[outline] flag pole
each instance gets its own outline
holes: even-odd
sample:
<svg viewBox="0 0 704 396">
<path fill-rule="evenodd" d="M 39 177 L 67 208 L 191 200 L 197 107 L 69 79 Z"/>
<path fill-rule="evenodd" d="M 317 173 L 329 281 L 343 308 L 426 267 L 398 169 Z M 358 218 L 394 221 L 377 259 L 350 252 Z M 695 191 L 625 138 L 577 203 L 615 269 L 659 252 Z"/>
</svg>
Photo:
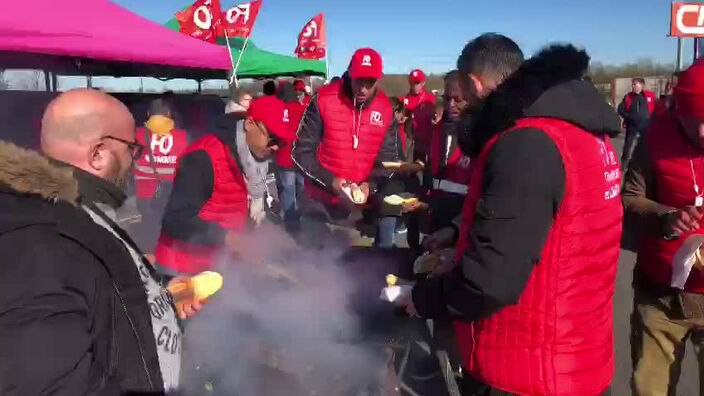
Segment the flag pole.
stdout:
<svg viewBox="0 0 704 396">
<path fill-rule="evenodd" d="M 229 55 L 233 69 L 233 72 L 229 82 L 230 86 L 231 85 L 233 81 L 234 78 L 236 86 L 238 89 L 239 87 L 238 83 L 235 77 L 236 72 L 236 68 L 233 59 L 232 52 L 227 31 L 225 28 L 224 32 L 226 40 Z"/>
<path fill-rule="evenodd" d="M 236 63 L 234 67 L 233 77 L 235 80 L 236 86 L 239 87 L 238 80 L 236 76 L 237 70 L 241 61 L 243 55 L 245 51 L 250 37 L 252 33 L 250 29 L 250 34 L 246 37 L 242 48 L 239 55 Z M 253 31 L 253 26 L 252 29 Z"/>
</svg>

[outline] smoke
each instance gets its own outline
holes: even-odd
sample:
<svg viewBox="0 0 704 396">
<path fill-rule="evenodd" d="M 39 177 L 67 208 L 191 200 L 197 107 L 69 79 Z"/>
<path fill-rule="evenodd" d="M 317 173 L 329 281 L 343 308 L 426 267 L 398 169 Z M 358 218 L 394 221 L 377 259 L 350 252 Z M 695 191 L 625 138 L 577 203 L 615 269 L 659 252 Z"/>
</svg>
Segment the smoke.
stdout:
<svg viewBox="0 0 704 396">
<path fill-rule="evenodd" d="M 257 395 L 355 395 L 372 387 L 384 373 L 385 356 L 383 348 L 364 345 L 360 317 L 350 305 L 351 296 L 359 293 L 359 284 L 365 282 L 363 271 L 353 277 L 339 265 L 345 246 L 330 241 L 318 249 L 302 249 L 285 233 L 278 228 L 266 225 L 253 232 L 243 235 L 237 244 L 237 255 L 223 258 L 218 269 L 224 276 L 224 287 L 197 316 L 188 323 L 185 332 L 183 384 L 188 395 L 214 394 L 250 396 Z M 318 234 L 306 238 L 325 238 Z"/>
</svg>

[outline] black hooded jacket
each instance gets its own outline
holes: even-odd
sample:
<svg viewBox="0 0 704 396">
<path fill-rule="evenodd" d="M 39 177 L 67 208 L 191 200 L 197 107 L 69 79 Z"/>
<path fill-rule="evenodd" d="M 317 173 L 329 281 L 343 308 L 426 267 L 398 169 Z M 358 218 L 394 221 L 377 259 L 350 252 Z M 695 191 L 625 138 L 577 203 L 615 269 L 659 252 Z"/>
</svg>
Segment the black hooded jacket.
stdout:
<svg viewBox="0 0 704 396">
<path fill-rule="evenodd" d="M 147 299 L 141 279 L 133 260 L 123 243 L 94 221 L 78 206 L 80 189 L 80 203 L 87 204 L 120 198 L 108 188 L 100 189 L 101 180 L 89 175 L 74 176 L 74 170 L 51 163 L 39 154 L 21 149 L 9 143 L 0 142 L 0 251 L 3 257 L 0 269 L 0 395 L 89 395 L 156 394 L 163 392 L 163 385 Z M 82 177 L 98 179 L 85 183 Z M 125 234 L 122 239 L 131 241 Z"/>
<path fill-rule="evenodd" d="M 499 138 L 490 149 L 484 171 L 480 199 L 470 237 L 473 248 L 466 251 L 457 268 L 450 276 L 419 281 L 413 291 L 413 301 L 419 313 L 429 318 L 451 317 L 474 321 L 490 316 L 505 306 L 517 303 L 540 257 L 555 215 L 560 207 L 565 189 L 565 172 L 561 154 L 549 136 L 540 130 L 527 128 L 514 131 Z M 469 140 L 464 150 L 475 157 L 494 136 L 508 129 L 519 119 L 529 117 L 546 117 L 567 121 L 596 136 L 616 135 L 621 127 L 619 118 L 591 83 L 580 80 L 590 60 L 585 53 L 570 46 L 549 47 L 528 61 L 485 100 L 479 112 L 474 114 L 470 123 Z"/>
</svg>

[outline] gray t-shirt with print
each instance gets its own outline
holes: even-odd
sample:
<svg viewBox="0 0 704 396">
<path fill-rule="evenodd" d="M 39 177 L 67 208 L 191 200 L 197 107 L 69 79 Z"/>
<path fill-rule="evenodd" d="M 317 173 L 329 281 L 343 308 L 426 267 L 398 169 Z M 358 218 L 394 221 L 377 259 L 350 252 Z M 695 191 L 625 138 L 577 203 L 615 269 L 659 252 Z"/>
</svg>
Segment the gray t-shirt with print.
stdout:
<svg viewBox="0 0 704 396">
<path fill-rule="evenodd" d="M 182 335 L 169 294 L 152 276 L 150 271 L 143 262 L 141 254 L 124 241 L 114 229 L 99 215 L 88 208 L 83 207 L 95 222 L 109 231 L 124 244 L 131 256 L 138 270 L 147 295 L 160 366 L 166 391 L 178 389 L 180 373 L 182 342 Z M 117 213 L 111 208 L 104 205 L 98 204 L 99 209 L 103 211 L 105 215 L 115 222 Z"/>
</svg>

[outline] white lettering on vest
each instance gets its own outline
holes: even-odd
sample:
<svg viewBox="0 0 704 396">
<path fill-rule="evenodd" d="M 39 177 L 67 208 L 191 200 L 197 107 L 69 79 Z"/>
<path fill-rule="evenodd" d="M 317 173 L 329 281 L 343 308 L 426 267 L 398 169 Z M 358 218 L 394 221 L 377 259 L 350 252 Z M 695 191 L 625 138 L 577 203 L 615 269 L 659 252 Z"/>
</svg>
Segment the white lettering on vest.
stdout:
<svg viewBox="0 0 704 396">
<path fill-rule="evenodd" d="M 600 152 L 604 169 L 604 180 L 605 184 L 604 199 L 607 200 L 613 199 L 619 197 L 620 193 L 620 186 L 621 174 L 615 154 L 612 147 L 608 146 L 604 140 L 600 138 L 596 138 L 600 148 Z"/>
<path fill-rule="evenodd" d="M 151 147 L 152 153 L 156 153 L 157 146 L 162 154 L 169 154 L 174 144 L 173 140 L 173 136 L 170 134 L 164 136 L 160 138 L 158 135 L 153 134 L 151 140 Z"/>
<path fill-rule="evenodd" d="M 374 125 L 383 126 L 383 122 L 381 113 L 376 111 L 372 111 L 370 117 L 370 123 Z"/>
</svg>

